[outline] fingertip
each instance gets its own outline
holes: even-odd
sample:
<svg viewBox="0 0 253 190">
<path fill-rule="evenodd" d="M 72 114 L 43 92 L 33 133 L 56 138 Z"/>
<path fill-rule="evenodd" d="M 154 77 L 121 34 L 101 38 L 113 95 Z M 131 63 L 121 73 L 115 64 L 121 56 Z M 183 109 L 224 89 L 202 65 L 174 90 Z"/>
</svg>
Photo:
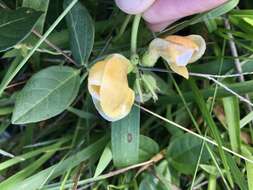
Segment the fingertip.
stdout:
<svg viewBox="0 0 253 190">
<path fill-rule="evenodd" d="M 116 4 L 120 9 L 126 13 L 131 14 L 138 14 L 143 12 L 149 8 L 155 1 L 156 0 L 115 0 Z"/>
</svg>

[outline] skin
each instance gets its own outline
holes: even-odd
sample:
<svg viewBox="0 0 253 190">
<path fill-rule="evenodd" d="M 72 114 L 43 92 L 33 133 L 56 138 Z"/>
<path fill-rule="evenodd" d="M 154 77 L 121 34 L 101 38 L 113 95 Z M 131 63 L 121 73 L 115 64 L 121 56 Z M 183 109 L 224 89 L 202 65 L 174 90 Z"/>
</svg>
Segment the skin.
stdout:
<svg viewBox="0 0 253 190">
<path fill-rule="evenodd" d="M 152 31 L 160 31 L 162 30 L 172 23 L 184 17 L 203 12 L 207 11 L 216 7 L 226 2 L 228 0 L 115 0 L 118 7 L 125 12 L 129 14 L 136 14 L 143 13 L 143 17 Z"/>
</svg>

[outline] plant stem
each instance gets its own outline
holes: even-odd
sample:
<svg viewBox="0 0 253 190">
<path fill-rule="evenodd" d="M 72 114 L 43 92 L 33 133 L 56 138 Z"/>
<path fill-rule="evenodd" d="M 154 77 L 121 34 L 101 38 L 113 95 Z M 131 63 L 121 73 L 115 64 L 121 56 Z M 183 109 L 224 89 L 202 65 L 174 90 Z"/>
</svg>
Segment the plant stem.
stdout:
<svg viewBox="0 0 253 190">
<path fill-rule="evenodd" d="M 217 180 L 215 175 L 210 174 L 209 179 L 208 186 L 208 190 L 216 190 L 216 180 Z"/>
<path fill-rule="evenodd" d="M 138 30 L 141 18 L 141 14 L 137 14 L 134 19 L 132 28 L 131 41 L 131 52 L 132 56 L 137 55 L 137 44 Z"/>
<path fill-rule="evenodd" d="M 140 101 L 143 102 L 143 95 L 141 89 L 140 80 L 141 82 L 140 74 L 138 68 L 136 66 L 139 62 L 139 57 L 137 53 L 137 45 L 138 31 L 141 18 L 141 14 L 136 14 L 138 15 L 135 15 L 132 27 L 131 40 L 131 61 L 134 71 L 135 73 L 136 71 L 136 78 L 137 90 L 140 97 Z"/>
</svg>

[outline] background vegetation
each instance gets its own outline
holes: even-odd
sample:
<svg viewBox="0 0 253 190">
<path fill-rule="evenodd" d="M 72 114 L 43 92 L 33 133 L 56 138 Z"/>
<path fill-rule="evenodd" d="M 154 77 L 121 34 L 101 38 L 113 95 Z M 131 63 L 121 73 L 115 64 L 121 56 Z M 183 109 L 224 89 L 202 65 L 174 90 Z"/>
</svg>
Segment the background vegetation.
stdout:
<svg viewBox="0 0 253 190">
<path fill-rule="evenodd" d="M 159 90 L 159 99 L 155 102 L 151 100 L 142 105 L 136 104 L 129 116 L 121 121 L 112 124 L 102 119 L 95 109 L 87 90 L 87 69 L 96 61 L 111 53 L 120 53 L 129 57 L 130 41 L 133 17 L 127 16 L 118 9 L 112 0 L 88 0 L 84 1 L 68 0 L 0 0 L 0 75 L 1 79 L 0 90 L 0 190 L 9 190 L 108 189 L 138 189 L 142 190 L 189 189 L 206 189 L 210 190 L 221 189 L 253 189 L 253 150 L 252 146 L 253 132 L 252 124 L 253 115 L 252 106 L 253 78 L 253 5 L 251 0 L 231 0 L 210 12 L 183 19 L 162 32 L 153 35 L 141 21 L 138 36 L 138 51 L 141 55 L 154 37 L 169 34 L 189 35 L 193 33 L 201 35 L 206 39 L 208 49 L 204 57 L 197 63 L 190 65 L 191 78 L 187 80 L 173 74 L 165 68 L 162 61 L 154 68 L 147 70 L 140 68 L 140 72 L 152 72 L 156 79 Z"/>
</svg>

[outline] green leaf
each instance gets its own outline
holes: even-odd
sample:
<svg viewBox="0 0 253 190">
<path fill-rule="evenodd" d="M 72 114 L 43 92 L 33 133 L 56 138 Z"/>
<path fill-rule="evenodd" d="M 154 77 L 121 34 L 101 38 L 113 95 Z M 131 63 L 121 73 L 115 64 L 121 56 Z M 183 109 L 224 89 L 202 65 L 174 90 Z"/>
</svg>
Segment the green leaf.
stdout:
<svg viewBox="0 0 253 190">
<path fill-rule="evenodd" d="M 0 40 L 1 42 L 0 47 L 0 51 L 5 51 L 16 45 L 18 43 L 25 39 L 30 33 L 32 29 L 35 25 L 40 16 L 41 16 L 42 12 L 36 11 L 32 9 L 28 8 L 21 8 L 14 11 L 2 9 L 0 9 Z"/>
<path fill-rule="evenodd" d="M 39 72 L 32 77 L 25 86 L 19 94 L 16 101 L 12 117 L 12 124 L 20 124 L 31 123 L 40 121 L 45 120 L 57 115 L 66 109 L 73 101 L 77 95 L 79 89 L 80 83 L 79 71 L 67 66 L 51 66 Z"/>
<path fill-rule="evenodd" d="M 71 10 L 67 16 L 66 17 L 67 21 L 67 25 L 70 32 L 70 45 L 73 56 L 76 62 L 81 65 L 87 65 L 89 57 L 93 48 L 95 31 L 92 19 L 87 9 L 83 6 L 81 2 L 79 1 Z M 73 0 L 65 0 L 64 3 L 64 7 L 65 7 Z"/>
<path fill-rule="evenodd" d="M 139 162 L 143 162 L 149 159 L 153 156 L 159 152 L 159 145 L 152 139 L 146 136 L 140 135 L 140 139 L 139 156 Z"/>
<path fill-rule="evenodd" d="M 33 47 L 29 52 L 20 62 L 17 66 L 18 67 L 14 68 L 12 72 L 7 75 L 9 76 L 5 76 L 5 80 L 1 82 L 0 87 L 0 97 L 1 97 L 5 89 L 8 85 L 13 79 L 17 74 L 20 71 L 35 52 L 44 41 L 51 33 L 59 23 L 70 10 L 78 1 L 79 0 L 73 0 L 59 16 L 53 23 L 45 33 L 40 39 Z"/>
<path fill-rule="evenodd" d="M 167 150 L 167 156 L 166 154 L 167 160 L 171 162 L 174 168 L 175 168 L 182 173 L 187 174 L 193 174 L 195 170 L 197 162 L 198 162 L 199 156 L 201 150 L 202 144 L 202 140 L 192 135 L 187 133 L 187 134 L 182 135 L 177 138 L 175 138 L 169 146 Z M 209 153 L 208 152 L 206 148 L 204 147 L 202 154 L 201 161 L 200 163 L 204 163 L 210 159 Z"/>
<path fill-rule="evenodd" d="M 129 114 L 129 115 L 122 119 L 118 121 L 112 123 L 111 128 L 111 136 L 112 150 L 113 160 L 116 167 L 122 167 L 130 165 L 135 164 L 139 161 L 139 145 L 140 115 L 140 110 L 138 107 L 134 106 Z"/>
<path fill-rule="evenodd" d="M 231 147 L 233 151 L 240 153 L 241 146 L 240 133 L 240 115 L 239 102 L 237 98 L 238 97 L 232 96 L 230 97 L 223 98 L 223 102 L 226 120 L 226 121 L 228 128 L 228 132 L 229 134 Z"/>
<path fill-rule="evenodd" d="M 97 166 L 96 169 L 94 176 L 94 178 L 98 177 L 105 169 L 108 166 L 112 159 L 112 154 L 111 150 L 109 146 L 106 146 L 101 156 Z"/>
<path fill-rule="evenodd" d="M 45 21 L 46 17 L 47 9 L 48 11 L 49 0 L 42 0 L 44 1 L 38 0 L 23 0 L 22 8 L 23 7 L 31 8 L 35 10 L 44 12 L 42 16 L 41 16 L 36 24 L 35 29 L 40 32 L 42 33 L 43 31 Z"/>
<path fill-rule="evenodd" d="M 160 162 L 158 166 L 155 166 L 155 171 L 154 169 L 155 174 L 156 175 L 154 175 L 150 173 L 144 174 L 145 177 L 142 180 L 139 186 L 139 190 L 169 190 L 173 189 L 172 187 L 171 178 L 171 174 L 168 165 L 168 161 L 164 160 Z M 157 180 L 158 179 L 160 180 Z"/>
</svg>

